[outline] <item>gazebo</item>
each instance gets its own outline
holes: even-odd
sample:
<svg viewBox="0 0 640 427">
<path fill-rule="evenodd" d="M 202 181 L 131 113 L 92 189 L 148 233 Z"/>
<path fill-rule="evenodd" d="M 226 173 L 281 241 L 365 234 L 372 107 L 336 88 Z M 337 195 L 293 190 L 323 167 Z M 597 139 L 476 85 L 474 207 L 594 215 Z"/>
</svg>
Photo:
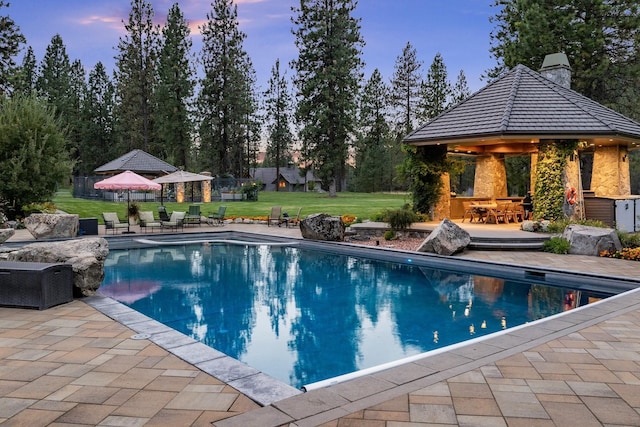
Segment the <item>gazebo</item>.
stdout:
<svg viewBox="0 0 640 427">
<path fill-rule="evenodd" d="M 570 89 L 571 71 L 566 54 L 547 55 L 539 74 L 523 65 L 518 65 L 490 84 L 405 137 L 404 142 L 411 145 L 424 146 L 446 144 L 448 153 L 458 153 L 475 157 L 476 166 L 472 199 L 507 199 L 506 173 L 504 159 L 506 155 L 527 154 L 531 156 L 531 189 L 535 188 L 539 144 L 565 140 L 578 140 L 581 152 L 587 150 L 593 153 L 593 166 L 590 181 L 582 187 L 578 152 L 568 158 L 565 173 L 569 185 L 578 189 L 580 201 L 586 193 L 599 197 L 621 198 L 631 196 L 628 151 L 640 147 L 640 124 Z M 434 213 L 435 219 L 462 217 L 462 198 L 451 198 L 449 191 L 449 177 L 446 175 L 444 191 Z"/>
<path fill-rule="evenodd" d="M 117 174 L 129 170 L 136 173 L 150 178 L 154 178 L 174 172 L 178 170 L 178 168 L 140 149 L 135 149 L 118 158 L 107 163 L 95 169 L 94 172 L 98 174 Z"/>
</svg>

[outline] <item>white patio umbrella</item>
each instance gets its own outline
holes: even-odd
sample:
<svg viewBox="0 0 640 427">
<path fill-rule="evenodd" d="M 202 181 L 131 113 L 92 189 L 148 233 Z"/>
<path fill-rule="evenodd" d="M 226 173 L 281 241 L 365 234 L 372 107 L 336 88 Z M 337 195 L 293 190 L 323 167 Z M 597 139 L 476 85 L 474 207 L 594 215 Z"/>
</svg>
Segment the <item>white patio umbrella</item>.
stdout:
<svg viewBox="0 0 640 427">
<path fill-rule="evenodd" d="M 94 186 L 95 189 L 110 190 L 127 190 L 127 212 L 128 214 L 130 203 L 130 190 L 161 190 L 161 185 L 150 180 L 131 171 L 126 171 L 95 183 Z M 127 232 L 130 234 L 129 221 L 127 220 L 128 227 Z"/>
</svg>

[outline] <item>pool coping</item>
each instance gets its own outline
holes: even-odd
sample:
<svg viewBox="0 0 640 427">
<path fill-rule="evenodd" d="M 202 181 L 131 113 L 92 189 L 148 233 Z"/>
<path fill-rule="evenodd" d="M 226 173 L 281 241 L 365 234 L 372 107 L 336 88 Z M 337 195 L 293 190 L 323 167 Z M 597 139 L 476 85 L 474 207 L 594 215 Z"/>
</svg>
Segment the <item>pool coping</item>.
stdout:
<svg viewBox="0 0 640 427">
<path fill-rule="evenodd" d="M 316 425 L 336 419 L 417 390 L 515 354 L 629 311 L 640 309 L 640 289 L 633 289 L 598 302 L 487 336 L 429 352 L 408 363 L 325 387 L 304 392 L 286 384 L 162 324 L 110 298 L 98 295 L 84 299 L 88 304 L 180 358 L 228 384 L 262 405 L 262 408 L 216 422 L 215 426 L 230 427 L 251 425 L 276 426 L 295 421 L 297 426 Z M 580 276 L 639 284 L 640 281 L 626 277 L 602 276 L 595 274 L 585 274 Z M 452 258 L 452 262 L 464 262 L 504 269 L 505 265 L 487 261 Z M 557 273 L 562 271 L 509 264 L 514 268 Z M 403 257 L 415 252 L 384 249 L 384 254 Z M 264 235 L 230 231 L 233 236 L 244 235 L 265 239 Z M 362 246 L 336 243 L 342 247 L 352 246 L 362 250 Z M 281 241 L 281 238 L 271 236 L 266 240 Z"/>
</svg>

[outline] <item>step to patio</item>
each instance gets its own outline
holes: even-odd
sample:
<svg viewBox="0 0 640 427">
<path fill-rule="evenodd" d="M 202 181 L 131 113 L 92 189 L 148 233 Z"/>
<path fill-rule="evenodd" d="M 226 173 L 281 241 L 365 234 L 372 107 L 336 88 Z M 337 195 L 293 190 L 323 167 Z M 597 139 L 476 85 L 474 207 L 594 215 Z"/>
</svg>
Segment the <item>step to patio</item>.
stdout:
<svg viewBox="0 0 640 427">
<path fill-rule="evenodd" d="M 468 249 L 477 250 L 526 250 L 537 251 L 542 249 L 544 243 L 549 237 L 540 237 L 523 239 L 511 238 L 489 237 L 477 237 L 472 236 L 471 242 L 468 246 Z"/>
</svg>

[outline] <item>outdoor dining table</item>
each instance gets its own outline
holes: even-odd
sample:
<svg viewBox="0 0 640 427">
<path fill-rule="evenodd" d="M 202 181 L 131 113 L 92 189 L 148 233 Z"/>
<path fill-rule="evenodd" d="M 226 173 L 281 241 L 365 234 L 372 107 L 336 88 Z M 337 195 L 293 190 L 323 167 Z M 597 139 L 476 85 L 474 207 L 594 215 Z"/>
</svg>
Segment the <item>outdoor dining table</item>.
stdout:
<svg viewBox="0 0 640 427">
<path fill-rule="evenodd" d="M 470 205 L 474 211 L 474 213 L 480 217 L 480 222 L 486 222 L 488 214 L 490 211 L 497 208 L 497 203 L 475 203 L 475 202 Z"/>
</svg>

